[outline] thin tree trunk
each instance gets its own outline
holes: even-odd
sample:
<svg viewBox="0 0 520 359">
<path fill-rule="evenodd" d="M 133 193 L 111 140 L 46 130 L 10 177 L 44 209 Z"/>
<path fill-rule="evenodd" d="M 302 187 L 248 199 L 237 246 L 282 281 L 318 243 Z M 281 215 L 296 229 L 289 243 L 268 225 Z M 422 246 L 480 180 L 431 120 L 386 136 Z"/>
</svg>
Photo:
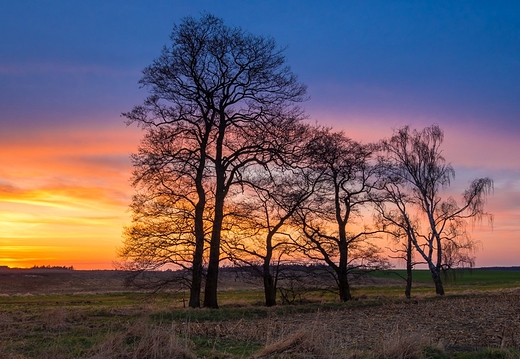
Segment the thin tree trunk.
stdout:
<svg viewBox="0 0 520 359">
<path fill-rule="evenodd" d="M 223 208 L 216 207 L 211 240 L 208 266 L 204 296 L 204 307 L 218 309 L 217 291 L 218 287 L 218 278 L 220 255 L 220 245 L 221 233 L 223 218 Z"/>
<path fill-rule="evenodd" d="M 352 298 L 350 290 L 350 286 L 348 280 L 348 274 L 346 270 L 341 270 L 341 271 L 338 275 L 338 285 L 340 300 L 344 302 L 352 300 Z"/>
<path fill-rule="evenodd" d="M 226 189 L 225 185 L 226 179 L 226 172 L 222 162 L 223 154 L 223 144 L 226 127 L 226 116 L 224 112 L 219 113 L 220 119 L 219 133 L 216 141 L 215 150 L 215 178 L 216 183 L 215 190 L 215 203 L 212 233 L 210 243 L 210 249 L 205 289 L 204 298 L 204 307 L 218 309 L 217 291 L 218 287 L 218 275 L 219 269 L 221 236 L 224 214 L 224 204 L 226 193 Z"/>
<path fill-rule="evenodd" d="M 272 275 L 270 266 L 273 253 L 272 239 L 274 234 L 280 226 L 278 226 L 269 232 L 266 238 L 266 254 L 264 258 L 263 267 L 264 295 L 265 293 L 265 303 L 267 307 L 274 306 L 276 305 L 276 282 Z M 278 224 L 281 225 L 281 222 Z"/>
<path fill-rule="evenodd" d="M 338 245 L 340 255 L 339 262 L 338 266 L 336 270 L 338 275 L 338 285 L 340 300 L 345 302 L 351 300 L 352 298 L 350 291 L 350 286 L 348 280 L 348 272 L 347 267 L 349 250 L 348 249 L 348 244 L 346 238 L 346 234 L 345 225 L 341 221 L 339 214 L 339 205 L 337 205 L 337 220 L 339 227 L 339 234 L 340 240 Z"/>
<path fill-rule="evenodd" d="M 205 151 L 201 151 L 201 156 L 195 182 L 198 197 L 198 201 L 195 207 L 194 232 L 195 230 L 195 246 L 192 263 L 192 281 L 190 291 L 189 307 L 194 308 L 200 307 L 200 299 L 202 283 L 203 267 L 203 260 L 205 236 L 204 229 L 204 212 L 206 204 L 206 193 L 202 183 L 204 174 L 204 167 L 206 159 Z M 207 137 L 204 137 L 202 144 L 203 148 L 205 148 L 207 143 Z"/>
<path fill-rule="evenodd" d="M 410 238 L 408 236 L 408 241 L 406 251 L 407 249 L 406 255 L 406 259 L 407 267 L 406 269 L 407 273 L 406 282 L 405 295 L 407 299 L 411 299 L 412 279 L 412 271 L 413 267 L 412 260 L 412 243 Z"/>
<path fill-rule="evenodd" d="M 436 290 L 436 294 L 440 295 L 444 295 L 445 294 L 441 277 L 440 272 L 438 269 L 434 268 L 430 269 L 430 270 L 435 286 Z"/>
<path fill-rule="evenodd" d="M 194 308 L 200 308 L 200 298 L 202 283 L 202 270 L 203 248 L 203 241 L 199 242 L 197 238 L 196 248 L 194 253 L 192 273 L 192 281 L 190 289 L 189 307 Z"/>
</svg>

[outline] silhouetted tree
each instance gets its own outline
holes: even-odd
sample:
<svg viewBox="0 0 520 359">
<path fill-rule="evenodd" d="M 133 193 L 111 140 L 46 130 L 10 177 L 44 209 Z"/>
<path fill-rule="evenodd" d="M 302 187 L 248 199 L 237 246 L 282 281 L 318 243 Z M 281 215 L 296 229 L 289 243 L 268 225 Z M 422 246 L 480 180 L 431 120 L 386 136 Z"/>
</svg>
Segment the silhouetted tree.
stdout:
<svg viewBox="0 0 520 359">
<path fill-rule="evenodd" d="M 371 194 L 375 210 L 374 215 L 376 226 L 395 240 L 398 248 L 389 248 L 395 254 L 389 256 L 393 258 L 403 259 L 406 264 L 406 278 L 405 294 L 406 298 L 410 299 L 413 281 L 413 269 L 416 264 L 414 260 L 413 230 L 417 226 L 416 222 L 407 215 L 408 207 L 412 205 L 410 197 L 402 191 L 399 185 L 402 179 L 391 176 L 390 166 L 384 159 L 380 159 L 379 168 L 382 174 L 378 191 Z M 391 209 L 386 205 L 391 202 L 395 207 Z"/>
<path fill-rule="evenodd" d="M 376 189 L 378 171 L 371 163 L 375 148 L 370 145 L 363 145 L 345 137 L 343 133 L 331 131 L 327 129 L 318 129 L 313 140 L 308 145 L 308 155 L 311 159 L 310 166 L 316 173 L 316 189 L 303 208 L 298 209 L 297 218 L 302 234 L 298 245 L 308 258 L 319 263 L 325 262 L 329 266 L 338 286 L 340 300 L 345 301 L 352 299 L 348 275 L 354 271 L 387 267 L 387 263 L 379 254 L 379 248 L 370 241 L 379 231 L 371 228 L 366 224 L 366 213 L 371 203 L 370 193 Z"/>
<path fill-rule="evenodd" d="M 253 273 L 257 273 L 263 280 L 266 307 L 276 305 L 277 284 L 280 273 L 280 265 L 284 259 L 289 259 L 295 250 L 291 237 L 294 230 L 291 224 L 291 219 L 295 213 L 312 194 L 315 181 L 310 177 L 314 174 L 307 168 L 297 166 L 303 164 L 304 160 L 300 158 L 296 160 L 297 164 L 280 166 L 271 169 L 259 167 L 243 175 L 244 185 L 243 196 L 236 205 L 241 208 L 242 217 L 237 219 L 243 226 L 245 230 L 236 232 L 234 238 L 227 240 L 228 250 L 234 263 L 239 266 L 248 266 Z"/>
<path fill-rule="evenodd" d="M 137 189 L 130 207 L 132 214 L 132 223 L 125 228 L 123 246 L 118 253 L 123 262 L 119 264 L 120 269 L 130 270 L 132 274 L 129 278 L 129 283 L 156 290 L 163 286 L 173 282 L 190 289 L 190 307 L 199 307 L 202 278 L 202 271 L 204 240 L 211 228 L 211 218 L 207 218 L 208 207 L 205 202 L 212 194 L 205 189 L 205 177 L 200 158 L 200 151 L 188 148 L 187 143 L 196 144 L 196 138 L 189 138 L 183 127 L 164 124 L 156 128 L 149 128 L 139 147 L 138 152 L 131 157 L 134 166 L 133 177 L 133 186 Z M 170 276 L 147 276 L 142 280 L 144 272 L 164 269 L 172 266 L 176 271 L 169 272 Z M 185 139 L 181 142 L 175 140 L 181 136 Z"/>
<path fill-rule="evenodd" d="M 415 249 L 427 264 L 435 284 L 437 294 L 444 295 L 444 289 L 441 277 L 441 271 L 448 266 L 458 265 L 462 261 L 471 264 L 473 260 L 469 253 L 475 246 L 475 242 L 471 239 L 466 227 L 467 220 L 480 219 L 484 216 L 491 218 L 484 210 L 486 195 L 490 193 L 494 182 L 489 178 L 474 179 L 462 195 L 462 204 L 458 205 L 453 197 L 442 197 L 442 189 L 448 187 L 455 174 L 454 169 L 444 160 L 440 146 L 443 140 L 443 132 L 436 124 L 420 131 L 412 130 L 407 126 L 397 130 L 391 138 L 382 142 L 383 148 L 386 154 L 387 172 L 388 177 L 385 187 L 387 203 L 378 207 L 380 218 L 386 225 L 398 227 L 409 239 Z"/>
<path fill-rule="evenodd" d="M 205 13 L 200 19 L 188 17 L 173 29 L 170 46 L 164 48 L 160 57 L 144 70 L 140 84 L 148 89 L 151 95 L 143 103 L 124 115 L 131 121 L 146 127 L 167 126 L 174 128 L 178 134 L 171 139 L 187 153 L 191 154 L 185 168 L 191 170 L 196 192 L 195 207 L 193 216 L 195 249 L 194 254 L 193 281 L 200 282 L 195 277 L 202 273 L 202 249 L 205 238 L 204 224 L 208 201 L 207 195 L 211 192 L 211 230 L 204 300 L 204 307 L 218 308 L 217 295 L 218 273 L 221 251 L 222 228 L 226 209 L 225 202 L 233 187 L 241 181 L 240 172 L 252 164 L 266 164 L 282 155 L 281 149 L 292 132 L 290 128 L 300 121 L 302 115 L 295 103 L 304 100 L 306 87 L 297 82 L 296 77 L 285 64 L 282 49 L 278 49 L 273 39 L 252 35 L 239 28 L 226 27 L 221 19 Z M 198 288 L 193 285 L 192 297 Z M 195 298 L 189 302 L 197 305 Z"/>
</svg>

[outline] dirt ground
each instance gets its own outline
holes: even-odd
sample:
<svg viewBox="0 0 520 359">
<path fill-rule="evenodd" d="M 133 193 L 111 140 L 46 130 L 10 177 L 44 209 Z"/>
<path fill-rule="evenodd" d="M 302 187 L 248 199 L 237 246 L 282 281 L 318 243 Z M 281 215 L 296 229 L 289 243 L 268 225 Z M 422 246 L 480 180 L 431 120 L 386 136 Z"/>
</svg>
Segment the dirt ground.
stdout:
<svg viewBox="0 0 520 359">
<path fill-rule="evenodd" d="M 520 289 L 515 292 L 440 298 L 426 298 L 412 301 L 390 302 L 375 307 L 353 307 L 343 310 L 296 316 L 291 318 L 291 323 L 270 323 L 272 332 L 297 332 L 303 328 L 308 331 L 307 335 L 316 337 L 309 342 L 320 342 L 324 348 L 348 347 L 369 350 L 408 341 L 419 341 L 424 344 L 437 346 L 452 351 L 465 351 L 491 347 L 520 348 Z"/>
</svg>

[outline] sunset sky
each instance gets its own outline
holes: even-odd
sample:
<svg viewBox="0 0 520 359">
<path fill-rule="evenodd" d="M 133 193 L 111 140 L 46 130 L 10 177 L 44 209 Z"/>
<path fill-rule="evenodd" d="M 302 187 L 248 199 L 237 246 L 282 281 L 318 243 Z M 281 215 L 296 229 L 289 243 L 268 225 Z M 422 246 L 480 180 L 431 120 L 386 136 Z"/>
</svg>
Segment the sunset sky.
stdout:
<svg viewBox="0 0 520 359">
<path fill-rule="evenodd" d="M 341 129 L 351 138 L 364 142 L 374 141 L 391 136 L 393 129 L 405 125 L 420 128 L 438 123 L 445 132 L 444 156 L 457 171 L 451 190 L 457 196 L 473 178 L 488 176 L 494 179 L 494 194 L 488 198 L 487 209 L 494 214 L 494 226 L 475 224 L 472 236 L 483 244 L 477 255 L 477 266 L 520 266 L 520 1 L 394 1 L 390 0 L 284 1 L 221 1 L 173 0 L 166 1 L 54 0 L 0 1 L 0 266 L 25 267 L 36 265 L 72 265 L 77 269 L 111 269 L 121 242 L 122 227 L 129 222 L 128 206 L 133 192 L 129 180 L 132 168 L 129 159 L 143 133 L 134 126 L 127 127 L 120 114 L 141 103 L 147 93 L 137 85 L 142 69 L 153 61 L 168 42 L 172 26 L 186 16 L 197 16 L 206 11 L 224 19 L 227 25 L 241 27 L 254 34 L 272 36 L 285 50 L 287 63 L 307 87 L 311 99 L 303 104 L 310 121 Z"/>
</svg>

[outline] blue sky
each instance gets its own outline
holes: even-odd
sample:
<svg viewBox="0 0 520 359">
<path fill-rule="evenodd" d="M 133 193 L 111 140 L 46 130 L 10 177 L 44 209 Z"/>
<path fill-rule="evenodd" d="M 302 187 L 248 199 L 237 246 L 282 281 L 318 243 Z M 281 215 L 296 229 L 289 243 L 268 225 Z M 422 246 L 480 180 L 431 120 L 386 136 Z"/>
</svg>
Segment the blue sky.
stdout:
<svg viewBox="0 0 520 359">
<path fill-rule="evenodd" d="M 324 113 L 347 117 L 413 117 L 441 121 L 446 117 L 469 125 L 507 132 L 520 130 L 520 2 L 461 1 L 180 1 L 44 1 L 1 1 L 0 31 L 4 35 L 0 45 L 0 108 L 7 119 L 15 119 L 39 126 L 41 119 L 48 125 L 54 122 L 73 122 L 89 116 L 109 115 L 126 110 L 143 97 L 136 85 L 141 69 L 151 62 L 167 42 L 172 25 L 187 15 L 198 16 L 203 10 L 224 18 L 228 24 L 242 27 L 254 33 L 273 36 L 280 46 L 285 46 L 288 63 L 308 87 L 312 99 L 304 106 L 315 118 Z"/>
<path fill-rule="evenodd" d="M 288 64 L 308 88 L 310 100 L 302 104 L 311 120 L 344 130 L 347 135 L 365 142 L 390 136 L 393 128 L 409 124 L 418 128 L 437 123 L 446 131 L 446 158 L 455 166 L 458 182 L 453 186 L 459 193 L 472 177 L 490 176 L 495 179 L 495 194 L 490 200 L 490 210 L 497 212 L 493 234 L 485 234 L 483 240 L 486 253 L 495 253 L 490 263 L 510 254 L 496 250 L 518 240 L 520 218 L 520 145 L 517 139 L 520 134 L 520 2 L 507 1 L 202 1 L 0 0 L 0 185 L 25 191 L 72 186 L 98 189 L 105 194 L 117 188 L 114 211 L 125 211 L 130 199 L 128 154 L 136 149 L 140 133 L 134 128 L 126 128 L 120 114 L 140 103 L 147 93 L 137 85 L 142 69 L 153 61 L 168 42 L 172 26 L 186 16 L 197 16 L 206 11 L 224 19 L 228 25 L 241 27 L 255 34 L 273 37 L 285 51 Z M 119 222 L 111 227 L 110 245 L 120 242 L 120 229 L 127 217 L 119 217 Z M 21 237 L 0 232 L 0 243 L 13 243 Z M 506 239 L 498 244 L 489 244 L 496 235 Z M 22 208 L 23 215 L 34 213 L 34 208 Z M 5 206 L 0 211 L 0 223 L 3 213 L 14 210 Z M 45 158 L 37 157 L 37 153 L 50 153 Z"/>
</svg>

